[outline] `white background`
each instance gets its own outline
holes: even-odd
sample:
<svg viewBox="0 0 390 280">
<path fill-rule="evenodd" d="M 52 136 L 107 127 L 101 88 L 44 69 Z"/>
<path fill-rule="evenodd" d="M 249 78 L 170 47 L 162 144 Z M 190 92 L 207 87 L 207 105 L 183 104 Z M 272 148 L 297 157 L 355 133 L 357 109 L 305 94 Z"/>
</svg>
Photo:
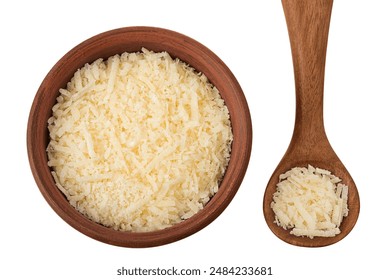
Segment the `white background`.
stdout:
<svg viewBox="0 0 390 280">
<path fill-rule="evenodd" d="M 335 150 L 353 176 L 360 193 L 361 203 L 360 217 L 354 229 L 344 240 L 325 248 L 300 248 L 280 241 L 268 228 L 263 218 L 262 207 L 263 192 L 270 176 L 287 148 L 292 133 L 295 109 L 294 82 L 289 41 L 281 1 L 168 1 L 80 1 L 2 1 L 0 5 L 1 55 L 1 146 L 0 252 L 2 261 L 0 268 L 0 279 L 110 279 L 129 278 L 116 276 L 116 270 L 121 267 L 166 268 L 196 268 L 207 270 L 212 266 L 270 266 L 274 275 L 262 278 L 277 279 L 325 279 L 360 278 L 384 279 L 389 273 L 388 263 L 389 241 L 389 187 L 390 57 L 390 1 L 373 0 L 369 1 L 352 0 L 334 1 L 328 46 L 325 85 L 325 123 L 328 136 Z M 37 89 L 50 68 L 70 49 L 84 40 L 101 32 L 120 27 L 139 25 L 163 27 L 183 33 L 206 45 L 226 63 L 241 84 L 250 107 L 254 132 L 252 156 L 245 178 L 235 198 L 221 216 L 203 230 L 181 241 L 156 248 L 135 249 L 110 246 L 85 236 L 68 225 L 50 208 L 37 188 L 28 164 L 26 146 L 26 127 L 30 107 Z M 239 276 L 239 279 L 261 279 L 262 277 Z M 205 274 L 196 279 L 215 279 Z M 132 279 L 149 279 L 145 275 Z M 228 279 L 233 277 L 224 276 L 217 279 Z"/>
</svg>

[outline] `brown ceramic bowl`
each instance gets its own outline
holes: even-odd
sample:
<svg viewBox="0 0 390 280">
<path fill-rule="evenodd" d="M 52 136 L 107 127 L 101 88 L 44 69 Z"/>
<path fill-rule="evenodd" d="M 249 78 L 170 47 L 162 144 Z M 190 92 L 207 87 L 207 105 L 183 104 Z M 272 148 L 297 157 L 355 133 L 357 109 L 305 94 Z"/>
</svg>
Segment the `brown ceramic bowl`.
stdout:
<svg viewBox="0 0 390 280">
<path fill-rule="evenodd" d="M 126 247 L 146 247 L 157 246 L 173 242 L 186 237 L 200 230 L 216 219 L 228 205 L 236 193 L 244 177 L 250 157 L 252 138 L 252 133 L 250 113 L 241 87 L 227 66 L 210 50 L 198 42 L 184 35 L 169 30 L 151 27 L 127 27 L 109 31 L 95 36 L 81 43 L 64 55 L 54 66 L 44 79 L 36 94 L 29 116 L 27 134 L 27 148 L 31 169 L 39 189 L 49 204 L 60 217 L 77 230 L 90 237 L 109 244 Z M 142 47 L 156 52 L 167 51 L 172 57 L 176 57 L 187 63 L 200 72 L 204 73 L 219 90 L 230 112 L 232 127 L 234 138 L 232 145 L 231 159 L 223 180 L 217 193 L 202 210 L 187 220 L 163 230 L 141 233 L 117 231 L 94 222 L 85 217 L 69 204 L 66 198 L 56 186 L 47 163 L 47 155 L 46 150 L 49 140 L 47 121 L 52 114 L 51 110 L 56 101 L 60 88 L 65 87 L 77 69 L 100 58 L 107 58 L 113 55 L 128 52 L 140 51 Z"/>
</svg>

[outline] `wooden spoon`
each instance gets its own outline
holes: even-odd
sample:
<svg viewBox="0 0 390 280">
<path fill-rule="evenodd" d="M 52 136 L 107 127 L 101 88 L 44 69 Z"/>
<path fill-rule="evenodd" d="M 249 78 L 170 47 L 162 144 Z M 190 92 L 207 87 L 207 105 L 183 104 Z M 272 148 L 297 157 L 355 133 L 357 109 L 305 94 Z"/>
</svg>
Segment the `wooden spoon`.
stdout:
<svg viewBox="0 0 390 280">
<path fill-rule="evenodd" d="M 360 206 L 358 190 L 352 178 L 330 145 L 325 132 L 323 117 L 323 92 L 327 41 L 333 0 L 282 0 L 283 7 L 287 24 L 292 52 L 295 79 L 296 95 L 296 114 L 294 132 L 289 146 L 284 156 L 271 177 L 264 194 L 263 207 L 265 219 L 269 227 L 276 236 L 288 243 L 299 246 L 310 247 L 319 247 L 333 244 L 344 238 L 353 228 L 358 218 Z M 298 237 L 290 234 L 290 230 L 286 230 L 276 225 L 274 213 L 270 206 L 279 180 L 279 175 L 295 167 L 307 167 L 308 164 L 331 171 L 335 175 L 342 179 L 342 183 L 346 184 L 349 188 L 348 201 L 349 214 L 344 219 L 340 227 L 341 233 L 333 237 L 315 237 L 311 239 L 307 237 Z"/>
</svg>

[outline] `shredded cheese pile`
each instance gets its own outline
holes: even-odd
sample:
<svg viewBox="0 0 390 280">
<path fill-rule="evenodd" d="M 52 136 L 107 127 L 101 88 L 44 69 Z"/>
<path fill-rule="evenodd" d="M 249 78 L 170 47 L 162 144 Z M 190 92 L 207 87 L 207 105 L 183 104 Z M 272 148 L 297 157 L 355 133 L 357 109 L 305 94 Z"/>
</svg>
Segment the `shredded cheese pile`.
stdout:
<svg viewBox="0 0 390 280">
<path fill-rule="evenodd" d="M 319 237 L 331 237 L 340 233 L 339 227 L 344 217 L 348 215 L 347 201 L 348 191 L 348 187 L 340 183 L 341 179 L 333 175 L 329 171 L 308 165 L 308 168 L 302 167 L 296 167 L 279 176 L 280 181 L 277 185 L 277 190 L 274 194 L 271 206 L 275 214 L 275 221 L 277 225 L 287 229 L 292 229 L 290 233 L 297 236 L 306 236 L 310 238 Z"/>
<path fill-rule="evenodd" d="M 142 52 L 115 55 L 106 60 L 100 59 L 79 69 L 64 89 L 60 89 L 60 95 L 52 109 L 53 114 L 48 121 L 50 140 L 47 150 L 50 167 L 57 186 L 77 210 L 95 222 L 117 230 L 138 232 L 158 230 L 168 227 L 190 217 L 202 209 L 217 191 L 230 159 L 231 144 L 233 138 L 228 110 L 216 87 L 211 84 L 206 77 L 178 59 L 172 59 L 167 52 L 155 53 L 142 48 Z"/>
</svg>

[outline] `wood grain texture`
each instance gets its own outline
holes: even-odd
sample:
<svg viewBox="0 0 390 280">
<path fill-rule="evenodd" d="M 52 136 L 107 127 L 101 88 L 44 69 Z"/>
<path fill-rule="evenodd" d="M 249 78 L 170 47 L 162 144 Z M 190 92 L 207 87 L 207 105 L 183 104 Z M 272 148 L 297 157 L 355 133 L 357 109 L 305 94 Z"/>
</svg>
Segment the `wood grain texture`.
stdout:
<svg viewBox="0 0 390 280">
<path fill-rule="evenodd" d="M 296 98 L 296 111 L 294 131 L 290 144 L 284 156 L 269 180 L 263 199 L 263 211 L 268 226 L 277 237 L 293 245 L 309 247 L 319 247 L 329 245 L 337 242 L 344 238 L 352 229 L 357 221 L 360 209 L 360 203 L 358 191 L 352 178 L 330 145 L 325 132 L 323 114 L 323 101 L 326 51 L 333 0 L 282 0 L 291 46 L 294 70 Z M 289 230 L 285 230 L 274 223 L 275 215 L 270 206 L 279 180 L 279 175 L 296 166 L 307 167 L 308 164 L 328 170 L 342 179 L 345 184 L 349 186 L 349 195 L 348 200 L 349 214 L 343 221 L 340 234 L 330 238 L 316 237 L 312 239 L 305 237 L 298 237 L 291 235 Z"/>
<path fill-rule="evenodd" d="M 28 122 L 27 135 L 27 147 L 29 160 L 32 172 L 39 188 L 44 197 L 57 214 L 74 228 L 92 238 L 109 244 L 126 247 L 146 247 L 157 246 L 173 242 L 188 236 L 200 230 L 217 218 L 228 205 L 236 193 L 244 177 L 250 157 L 252 140 L 252 127 L 249 109 L 240 85 L 228 67 L 210 50 L 198 42 L 184 35 L 166 29 L 147 27 L 127 27 L 106 32 L 95 36 L 81 43 L 62 57 L 46 76 L 38 90 L 32 105 Z M 204 73 L 219 90 L 230 112 L 234 139 L 232 145 L 231 159 L 223 180 L 217 193 L 203 209 L 191 218 L 167 229 L 153 232 L 142 233 L 122 232 L 111 229 L 91 221 L 74 209 L 56 186 L 50 172 L 47 162 L 46 148 L 49 142 L 49 133 L 47 127 L 47 121 L 52 113 L 51 108 L 56 103 L 56 99 L 59 94 L 58 90 L 66 85 L 77 69 L 99 58 L 107 58 L 113 55 L 128 52 L 140 51 L 142 47 L 156 52 L 167 51 L 172 57 L 181 59 L 189 64 L 197 70 Z"/>
</svg>

